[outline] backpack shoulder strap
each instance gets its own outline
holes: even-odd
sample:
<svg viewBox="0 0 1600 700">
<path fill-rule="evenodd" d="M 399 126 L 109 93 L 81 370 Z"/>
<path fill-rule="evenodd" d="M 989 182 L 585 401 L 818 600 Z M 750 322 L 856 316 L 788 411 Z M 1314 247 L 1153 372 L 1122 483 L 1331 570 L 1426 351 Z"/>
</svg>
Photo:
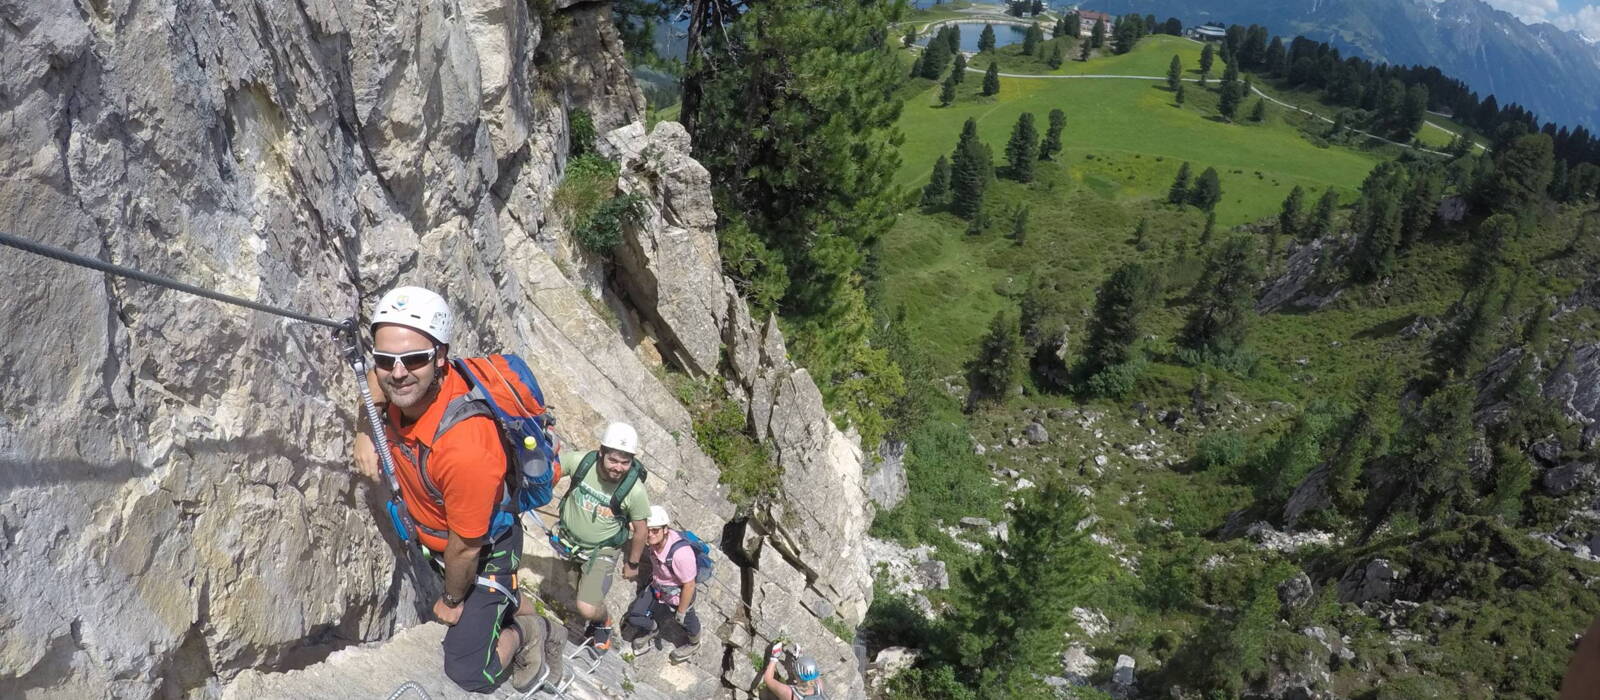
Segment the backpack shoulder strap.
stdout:
<svg viewBox="0 0 1600 700">
<path fill-rule="evenodd" d="M 597 461 L 598 451 L 589 451 L 582 459 L 577 467 L 570 476 L 568 488 L 562 498 L 561 507 L 563 511 L 565 504 L 577 487 L 593 469 Z"/>
<path fill-rule="evenodd" d="M 671 565 L 673 555 L 680 549 L 686 547 L 693 547 L 693 545 L 688 539 L 681 539 L 676 542 L 669 549 L 666 556 L 665 562 L 669 568 Z"/>
<path fill-rule="evenodd" d="M 645 478 L 644 473 L 644 467 L 635 459 L 619 484 L 612 494 L 611 501 L 611 506 L 613 514 L 622 525 L 625 531 L 629 526 L 633 515 L 625 512 L 624 501 L 634 487 L 637 482 Z"/>
</svg>

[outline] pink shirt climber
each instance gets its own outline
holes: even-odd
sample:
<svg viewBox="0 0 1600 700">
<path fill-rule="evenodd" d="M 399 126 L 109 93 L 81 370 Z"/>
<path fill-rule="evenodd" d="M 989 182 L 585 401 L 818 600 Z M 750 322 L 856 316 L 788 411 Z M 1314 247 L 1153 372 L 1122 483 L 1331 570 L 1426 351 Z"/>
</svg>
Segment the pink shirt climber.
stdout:
<svg viewBox="0 0 1600 700">
<path fill-rule="evenodd" d="M 673 546 L 684 539 L 677 530 L 668 530 L 660 548 L 651 548 L 650 554 L 654 563 L 652 567 L 652 582 L 659 590 L 672 595 L 663 595 L 661 602 L 674 606 L 679 603 L 680 597 L 677 592 L 685 582 L 693 581 L 698 573 L 694 549 L 690 546 L 680 547 L 676 553 L 672 555 L 670 565 L 667 562 L 667 554 L 673 551 Z"/>
</svg>

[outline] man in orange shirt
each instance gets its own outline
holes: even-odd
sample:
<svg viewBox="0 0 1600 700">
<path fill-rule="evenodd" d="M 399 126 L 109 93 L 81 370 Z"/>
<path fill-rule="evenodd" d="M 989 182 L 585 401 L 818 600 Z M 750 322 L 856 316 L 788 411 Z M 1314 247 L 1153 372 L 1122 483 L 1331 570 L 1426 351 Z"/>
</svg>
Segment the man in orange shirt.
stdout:
<svg viewBox="0 0 1600 700">
<path fill-rule="evenodd" d="M 521 603 L 514 579 L 522 547 L 522 530 L 514 515 L 498 511 L 506 487 L 506 457 L 498 427 L 487 414 L 465 411 L 466 401 L 452 401 L 468 392 L 467 382 L 451 369 L 448 356 L 452 318 L 448 305 L 436 293 L 417 287 L 400 287 L 382 297 L 373 317 L 375 381 L 387 401 L 386 426 L 401 496 L 412 518 L 413 534 L 443 577 L 443 592 L 433 606 L 434 615 L 450 628 L 443 639 L 445 674 L 466 691 L 490 691 L 511 675 L 514 687 L 524 692 L 534 685 L 540 667 L 560 661 L 559 650 L 540 658 L 547 640 L 553 640 L 549 621 Z M 358 437 L 357 464 L 370 477 L 377 477 L 377 457 L 369 436 Z"/>
</svg>

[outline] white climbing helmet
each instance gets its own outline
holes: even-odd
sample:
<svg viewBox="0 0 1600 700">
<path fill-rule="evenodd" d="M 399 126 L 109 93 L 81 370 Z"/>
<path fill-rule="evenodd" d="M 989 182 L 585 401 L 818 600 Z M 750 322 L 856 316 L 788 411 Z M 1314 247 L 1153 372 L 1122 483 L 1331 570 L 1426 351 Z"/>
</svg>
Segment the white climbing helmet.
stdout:
<svg viewBox="0 0 1600 700">
<path fill-rule="evenodd" d="M 647 526 L 651 528 L 666 526 L 670 523 L 670 519 L 668 511 L 663 507 L 659 505 L 652 505 L 650 509 Z"/>
<path fill-rule="evenodd" d="M 638 436 L 636 430 L 629 424 L 618 422 L 613 422 L 607 426 L 600 443 L 602 447 L 625 452 L 631 455 L 637 455 L 639 451 L 638 446 Z"/>
<path fill-rule="evenodd" d="M 440 295 L 422 287 L 405 286 L 394 289 L 383 296 L 378 303 L 373 314 L 371 328 L 375 332 L 378 325 L 386 323 L 409 327 L 424 333 L 440 344 L 448 345 L 451 341 L 453 318 L 449 306 Z"/>
</svg>

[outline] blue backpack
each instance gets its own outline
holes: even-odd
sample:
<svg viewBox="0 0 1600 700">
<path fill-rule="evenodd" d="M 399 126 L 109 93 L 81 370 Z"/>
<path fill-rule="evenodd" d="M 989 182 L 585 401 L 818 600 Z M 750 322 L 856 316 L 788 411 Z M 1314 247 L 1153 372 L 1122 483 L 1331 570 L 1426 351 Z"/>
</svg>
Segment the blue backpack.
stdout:
<svg viewBox="0 0 1600 700">
<path fill-rule="evenodd" d="M 671 567 L 672 556 L 681 548 L 688 547 L 693 549 L 696 561 L 697 571 L 695 579 L 696 583 L 704 583 L 710 580 L 713 574 L 714 562 L 711 556 L 711 547 L 694 533 L 688 530 L 683 530 L 679 532 L 682 538 L 674 544 L 667 554 L 666 560 L 667 566 Z"/>
</svg>

